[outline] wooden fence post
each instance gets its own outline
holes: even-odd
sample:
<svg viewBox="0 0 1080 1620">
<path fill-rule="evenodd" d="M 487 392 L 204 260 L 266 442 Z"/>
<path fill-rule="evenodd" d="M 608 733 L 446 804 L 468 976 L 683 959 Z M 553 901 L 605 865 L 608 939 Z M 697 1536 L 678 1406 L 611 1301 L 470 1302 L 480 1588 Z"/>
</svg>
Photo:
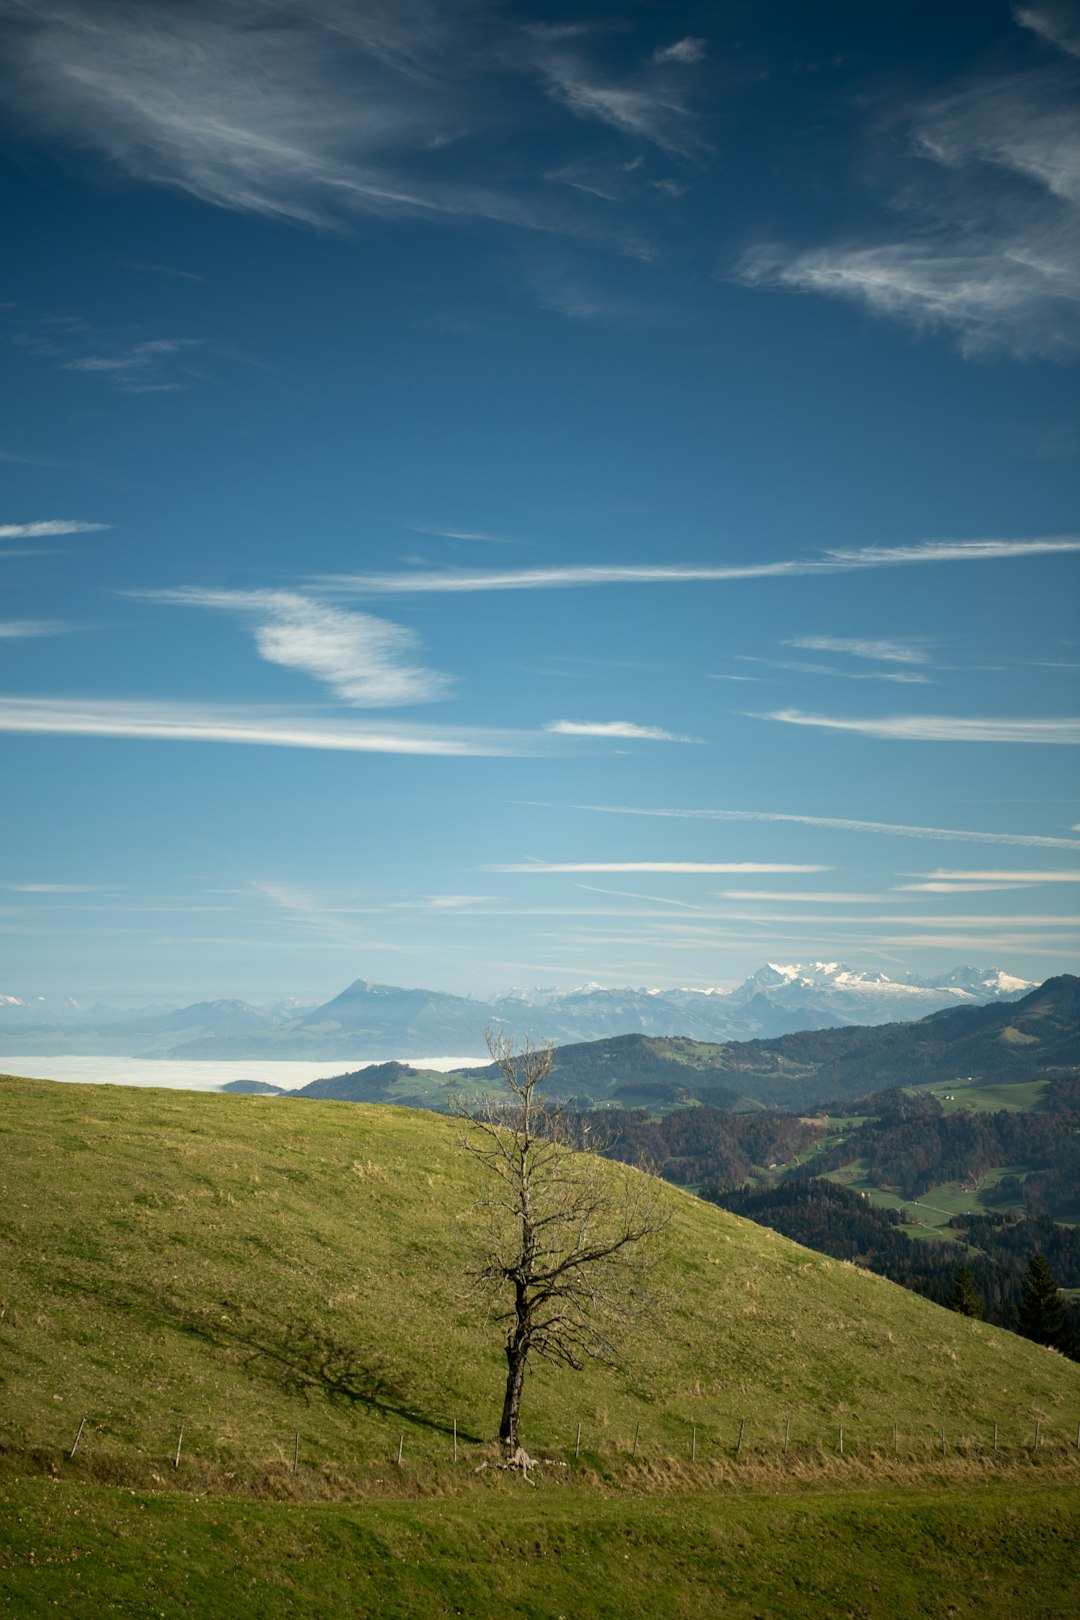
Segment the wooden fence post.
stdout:
<svg viewBox="0 0 1080 1620">
<path fill-rule="evenodd" d="M 177 1445 L 174 1460 L 174 1468 L 178 1468 L 180 1459 L 184 1433 L 184 1425 L 181 1424 L 179 1432 Z"/>
<path fill-rule="evenodd" d="M 636 1423 L 632 1448 L 632 1459 L 636 1459 L 640 1428 L 640 1420 Z"/>
<path fill-rule="evenodd" d="M 77 1433 L 69 1454 L 69 1460 L 74 1457 L 77 1448 L 86 1422 L 85 1416 L 80 1422 Z"/>
<path fill-rule="evenodd" d="M 581 1421 L 579 1419 L 577 1426 L 575 1445 L 575 1460 L 579 1459 L 582 1427 Z"/>
<path fill-rule="evenodd" d="M 404 1438 L 404 1433 L 402 1432 L 399 1438 L 399 1444 L 397 1454 L 397 1464 L 400 1465 L 402 1461 L 403 1446 Z"/>
<path fill-rule="evenodd" d="M 744 1417 L 740 1423 L 740 1428 L 736 1452 L 737 1457 L 741 1456 L 746 1425 L 746 1420 Z"/>
</svg>

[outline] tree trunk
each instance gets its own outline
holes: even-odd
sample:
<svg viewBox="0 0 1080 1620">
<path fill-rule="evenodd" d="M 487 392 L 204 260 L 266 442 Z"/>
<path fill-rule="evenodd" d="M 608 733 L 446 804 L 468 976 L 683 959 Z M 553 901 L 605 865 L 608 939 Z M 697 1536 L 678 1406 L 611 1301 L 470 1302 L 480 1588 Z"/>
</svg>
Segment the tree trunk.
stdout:
<svg viewBox="0 0 1080 1620">
<path fill-rule="evenodd" d="M 528 1337 L 518 1328 L 508 1336 L 505 1352 L 508 1364 L 504 1401 L 499 1433 L 499 1439 L 505 1451 L 511 1455 L 517 1450 L 519 1442 L 519 1417 L 526 1360 L 528 1352 Z"/>
</svg>

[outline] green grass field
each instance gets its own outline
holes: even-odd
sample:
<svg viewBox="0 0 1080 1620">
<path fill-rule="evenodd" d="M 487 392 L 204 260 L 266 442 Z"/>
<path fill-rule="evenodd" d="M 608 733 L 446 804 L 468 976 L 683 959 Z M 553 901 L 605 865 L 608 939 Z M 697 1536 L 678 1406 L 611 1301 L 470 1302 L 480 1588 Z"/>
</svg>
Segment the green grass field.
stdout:
<svg viewBox="0 0 1080 1620">
<path fill-rule="evenodd" d="M 941 1103 L 943 1111 L 947 1114 L 959 1112 L 966 1108 L 976 1112 L 1027 1111 L 1040 1106 L 1048 1085 L 1047 1080 L 1034 1080 L 1027 1082 L 992 1085 L 961 1082 L 929 1086 L 925 1089 Z"/>
<path fill-rule="evenodd" d="M 858 1160 L 821 1178 L 834 1181 L 852 1190 L 864 1193 L 870 1202 L 878 1207 L 906 1211 L 919 1223 L 904 1227 L 909 1236 L 920 1238 L 941 1238 L 961 1243 L 963 1237 L 948 1224 L 954 1216 L 1022 1208 L 1020 1199 L 1003 1204 L 990 1196 L 1002 1177 L 1013 1175 L 1021 1177 L 1028 1173 L 1030 1166 L 1025 1164 L 1002 1166 L 988 1172 L 975 1189 L 960 1182 L 946 1182 L 938 1185 L 918 1199 L 906 1199 L 892 1191 L 878 1187 L 865 1177 L 865 1165 Z"/>
<path fill-rule="evenodd" d="M 1048 1620 L 1074 1615 L 1080 1532 L 1075 1488 L 1028 1482 L 949 1492 L 867 1489 L 852 1493 L 776 1496 L 688 1490 L 674 1496 L 604 1498 L 574 1490 L 499 1488 L 461 1498 L 323 1507 L 197 1499 L 0 1479 L 0 1509 L 11 1534 L 0 1556 L 0 1601 L 10 1615 L 37 1616 L 59 1611 L 73 1619 L 193 1615 L 202 1620 L 298 1620 L 326 1616 L 383 1617 L 508 1616 L 531 1620 L 709 1620 L 718 1613 L 775 1620 L 810 1620 L 829 1614 L 875 1617 L 940 1616 Z"/>
<path fill-rule="evenodd" d="M 1020 1591 L 1044 1542 L 1052 1562 L 1075 1544 L 1080 1367 L 1016 1337 L 952 1314 L 855 1267 L 830 1260 L 671 1188 L 659 1309 L 624 1340 L 622 1364 L 574 1372 L 535 1365 L 526 1384 L 522 1439 L 550 1462 L 534 1485 L 475 1467 L 491 1457 L 504 1373 L 499 1330 L 482 1316 L 466 1285 L 478 1184 L 455 1120 L 398 1108 L 0 1080 L 0 1503 L 9 1550 L 0 1557 L 6 1612 L 87 1614 L 707 1614 L 722 1593 L 732 1613 L 813 1614 L 840 1592 L 851 1613 L 885 1613 L 888 1588 L 985 1592 L 984 1565 L 1001 1592 Z"/>
</svg>

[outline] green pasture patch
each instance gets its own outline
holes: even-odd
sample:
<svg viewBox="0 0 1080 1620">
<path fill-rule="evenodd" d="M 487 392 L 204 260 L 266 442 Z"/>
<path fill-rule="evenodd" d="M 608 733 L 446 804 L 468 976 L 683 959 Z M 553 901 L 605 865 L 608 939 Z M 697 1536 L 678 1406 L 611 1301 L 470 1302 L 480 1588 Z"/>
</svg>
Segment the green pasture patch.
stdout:
<svg viewBox="0 0 1080 1620">
<path fill-rule="evenodd" d="M 907 1212 L 911 1220 L 903 1225 L 909 1236 L 924 1238 L 943 1237 L 956 1242 L 964 1242 L 963 1233 L 948 1226 L 954 1217 L 1023 1206 L 1019 1199 L 1003 1206 L 993 1196 L 993 1190 L 1003 1177 L 1024 1176 L 1031 1170 L 1029 1165 L 1002 1166 L 988 1172 L 975 1188 L 959 1181 L 943 1183 L 910 1200 L 892 1189 L 879 1187 L 867 1177 L 865 1161 L 856 1160 L 822 1177 L 866 1196 L 869 1202 L 877 1207 Z"/>
<path fill-rule="evenodd" d="M 1032 1172 L 1033 1166 L 1027 1163 L 1022 1163 L 997 1167 L 989 1171 L 980 1183 L 977 1194 L 976 1212 L 991 1211 L 997 1213 L 1004 1213 L 1013 1210 L 1023 1212 L 1025 1208 L 1022 1196 L 1016 1196 L 1003 1200 L 996 1195 L 997 1186 L 1005 1177 L 1017 1177 L 1021 1182 Z"/>
<path fill-rule="evenodd" d="M 946 1226 L 955 1216 L 973 1212 L 979 1208 L 977 1191 L 959 1182 L 945 1182 L 934 1187 L 917 1198 L 907 1201 L 904 1207 L 925 1226 L 938 1227 Z"/>
<path fill-rule="evenodd" d="M 925 1089 L 940 1102 L 945 1113 L 950 1114 L 968 1109 L 978 1112 L 996 1112 L 1000 1111 L 1021 1112 L 1041 1107 L 1049 1083 L 1046 1079 L 995 1085 L 976 1083 L 937 1084 Z"/>
<path fill-rule="evenodd" d="M 1080 1556 L 1080 1509 L 1074 1489 L 1033 1483 L 944 1491 L 870 1489 L 855 1493 L 742 1496 L 719 1490 L 618 1498 L 510 1481 L 459 1498 L 319 1507 L 183 1498 L 49 1483 L 0 1481 L 0 1506 L 8 1531 L 0 1555 L 0 1601 L 12 1615 L 64 1614 L 74 1620 L 195 1614 L 202 1620 L 317 1620 L 327 1615 L 412 1620 L 465 1614 L 472 1620 L 711 1620 L 718 1614 L 808 1620 L 830 1613 L 887 1620 L 910 1615 L 1061 1620 L 1075 1613 L 1075 1574 Z"/>
<path fill-rule="evenodd" d="M 945 1227 L 954 1217 L 1000 1210 L 1004 1207 L 993 1198 L 993 1190 L 1003 1177 L 1012 1176 L 1024 1177 L 1031 1169 L 1028 1165 L 1000 1166 L 986 1174 L 975 1188 L 961 1182 L 946 1182 L 934 1187 L 917 1199 L 906 1201 L 902 1206 L 918 1216 L 921 1222 L 928 1226 Z M 1022 1208 L 1022 1202 L 1014 1199 L 1013 1207 Z"/>
<path fill-rule="evenodd" d="M 998 1038 L 1007 1044 L 1014 1045 L 1028 1045 L 1037 1044 L 1038 1036 L 1021 1030 L 1014 1026 L 1008 1025 L 1001 1030 Z"/>
<path fill-rule="evenodd" d="M 959 1234 L 950 1233 L 947 1229 L 921 1224 L 906 1224 L 904 1229 L 907 1236 L 916 1241 L 936 1243 L 946 1241 L 961 1242 Z"/>
<path fill-rule="evenodd" d="M 858 1158 L 825 1173 L 822 1178 L 857 1191 L 870 1190 L 870 1185 L 866 1179 L 868 1167 L 866 1160 Z"/>
<path fill-rule="evenodd" d="M 842 1143 L 850 1132 L 845 1130 L 827 1136 L 810 1144 L 801 1153 L 794 1156 L 779 1167 L 779 1174 L 781 1179 L 792 1173 L 797 1169 L 829 1150 Z M 843 1172 L 835 1172 L 833 1178 L 838 1174 Z"/>
<path fill-rule="evenodd" d="M 869 1202 L 877 1207 L 891 1209 L 899 1209 L 904 1207 L 906 1201 L 898 1194 L 890 1190 L 879 1188 L 864 1177 L 843 1183 L 851 1190 L 865 1194 Z M 832 1177 L 825 1177 L 821 1179 L 836 1179 Z"/>
</svg>

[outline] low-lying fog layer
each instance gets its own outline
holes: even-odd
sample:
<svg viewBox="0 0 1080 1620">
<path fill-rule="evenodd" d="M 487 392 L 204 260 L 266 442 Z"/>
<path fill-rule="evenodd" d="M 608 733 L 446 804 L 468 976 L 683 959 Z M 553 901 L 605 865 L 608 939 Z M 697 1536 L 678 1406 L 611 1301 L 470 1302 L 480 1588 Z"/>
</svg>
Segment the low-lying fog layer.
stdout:
<svg viewBox="0 0 1080 1620">
<path fill-rule="evenodd" d="M 244 1079 L 261 1081 L 292 1090 L 319 1078 L 355 1071 L 385 1059 L 274 1060 L 187 1060 L 143 1059 L 103 1056 L 0 1056 L 0 1073 L 61 1081 L 214 1091 L 233 1080 Z M 477 1057 L 438 1057 L 409 1059 L 412 1067 L 445 1071 L 477 1064 Z"/>
</svg>

